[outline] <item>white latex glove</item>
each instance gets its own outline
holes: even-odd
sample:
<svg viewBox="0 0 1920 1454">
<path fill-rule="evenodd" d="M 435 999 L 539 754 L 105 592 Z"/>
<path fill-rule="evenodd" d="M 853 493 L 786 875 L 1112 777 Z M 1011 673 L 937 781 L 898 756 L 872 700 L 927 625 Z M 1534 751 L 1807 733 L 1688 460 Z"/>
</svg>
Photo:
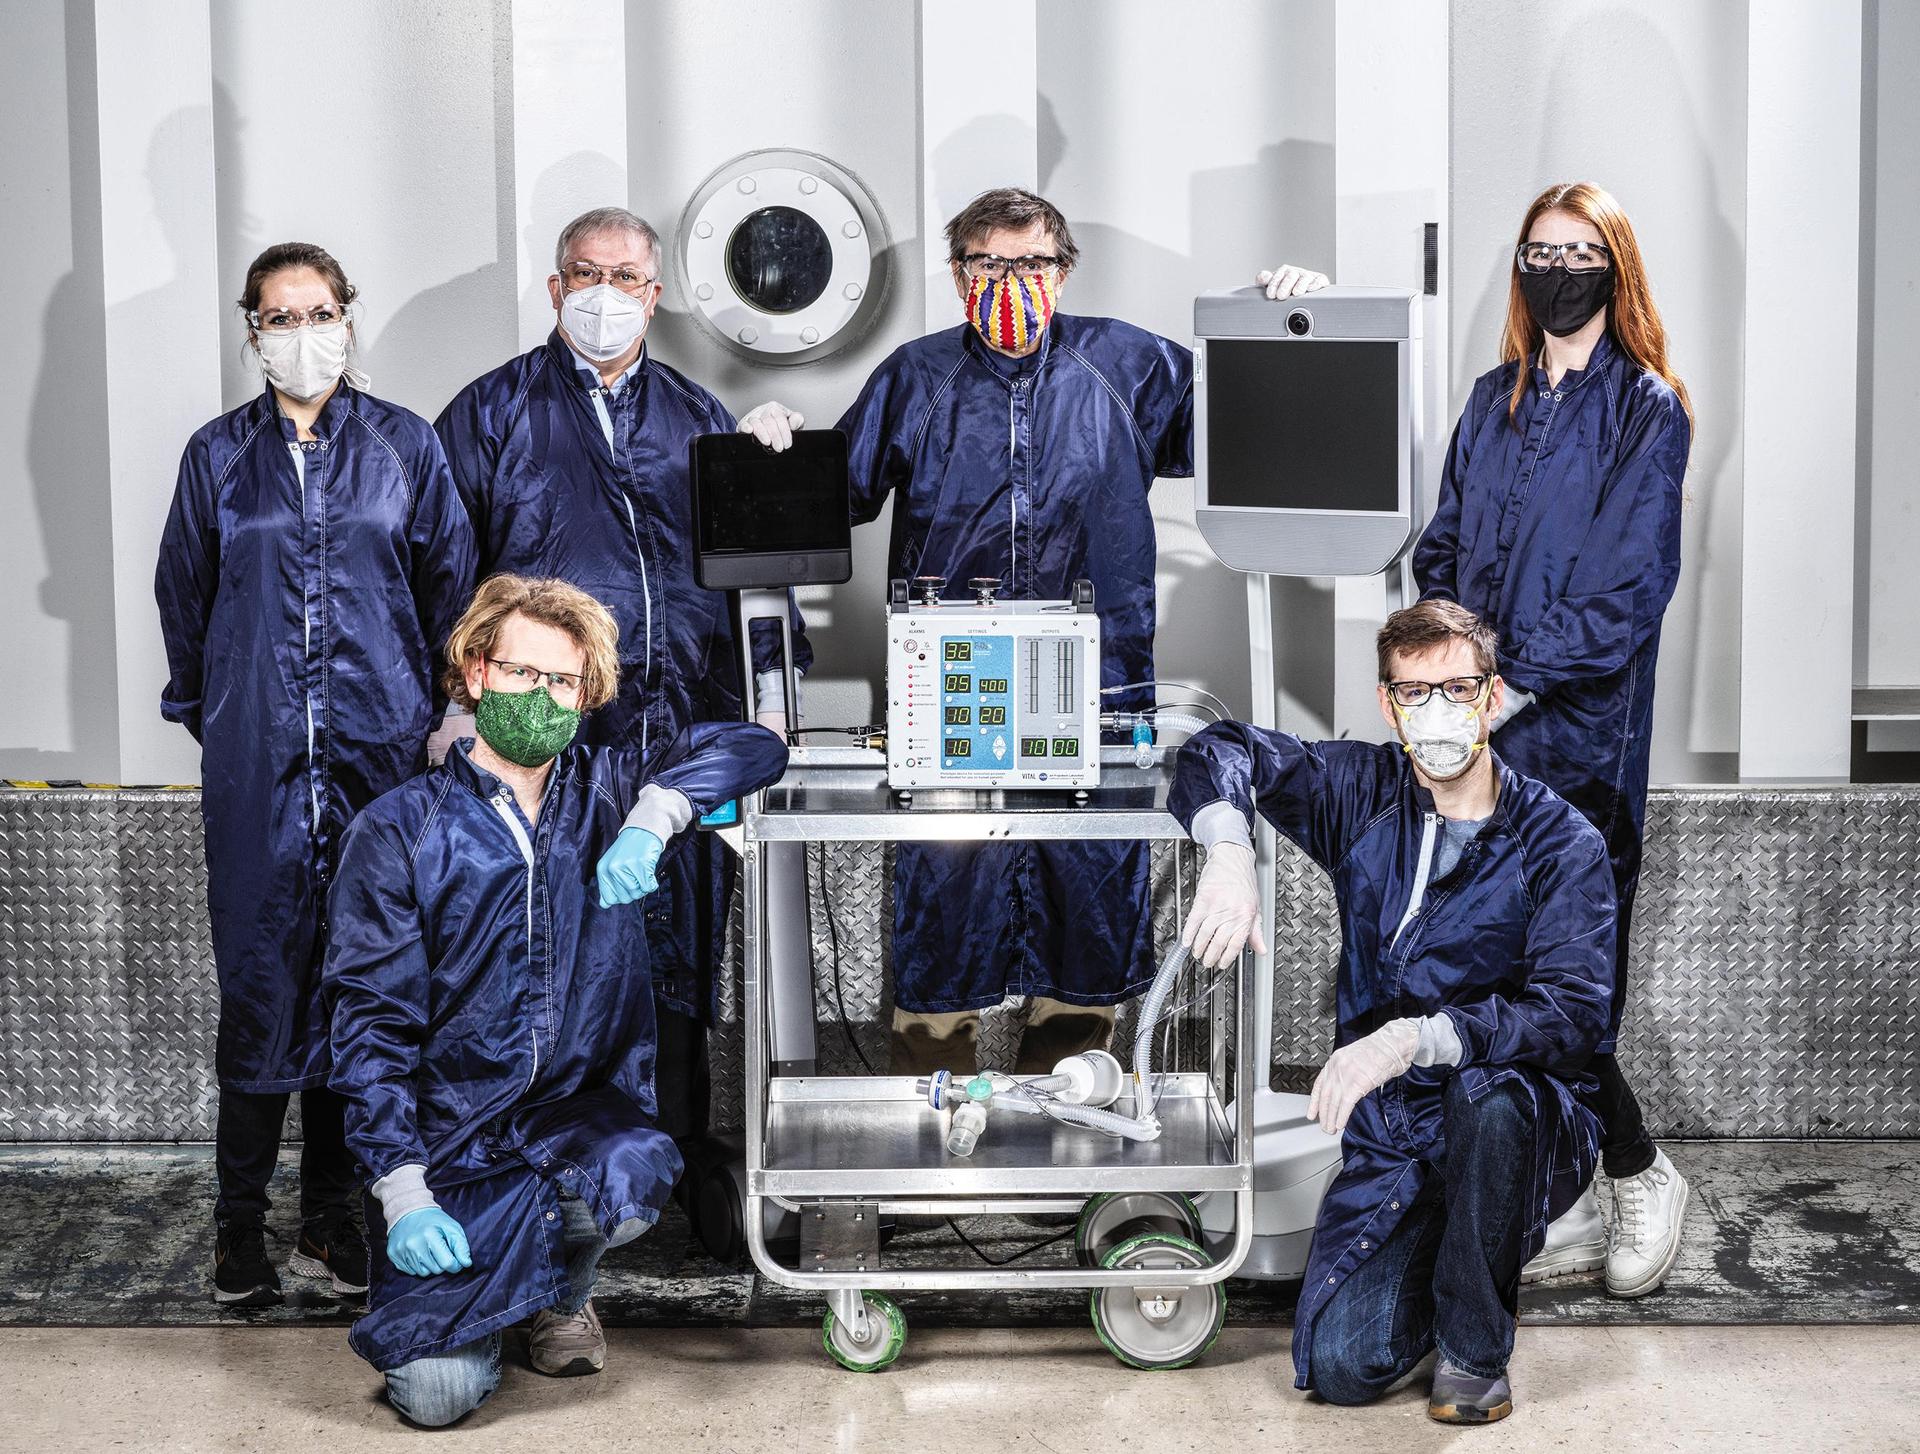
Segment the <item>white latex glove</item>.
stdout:
<svg viewBox="0 0 1920 1454">
<path fill-rule="evenodd" d="M 1181 941 L 1204 968 L 1215 968 L 1235 960 L 1250 941 L 1256 954 L 1266 948 L 1260 926 L 1260 902 L 1253 849 L 1240 844 L 1222 841 L 1209 850 Z"/>
<path fill-rule="evenodd" d="M 785 742 L 789 727 L 789 714 L 787 710 L 784 673 L 777 669 L 756 673 L 755 684 L 756 709 L 753 721 L 774 732 Z"/>
<path fill-rule="evenodd" d="M 753 434 L 760 443 L 777 452 L 783 451 L 791 446 L 793 432 L 804 428 L 804 416 L 775 401 L 771 400 L 756 407 L 738 421 L 738 432 Z"/>
<path fill-rule="evenodd" d="M 1368 1094 L 1406 1072 L 1413 1064 L 1420 1040 L 1417 1021 L 1403 1017 L 1389 1022 L 1370 1034 L 1333 1052 L 1312 1085 L 1307 1111 L 1308 1118 L 1317 1120 L 1327 1135 L 1341 1134 L 1356 1104 Z"/>
<path fill-rule="evenodd" d="M 1498 714 L 1491 719 L 1489 731 L 1495 731 L 1511 720 L 1527 707 L 1532 705 L 1536 699 L 1533 695 L 1517 689 L 1509 683 L 1506 687 L 1502 707 Z"/>
<path fill-rule="evenodd" d="M 1276 269 L 1259 271 L 1256 276 L 1256 285 L 1263 287 L 1268 298 L 1276 301 L 1325 288 L 1331 284 L 1327 275 L 1295 265 L 1283 264 Z"/>
<path fill-rule="evenodd" d="M 473 739 L 476 735 L 474 717 L 471 711 L 449 704 L 440 727 L 431 732 L 426 743 L 429 766 L 438 766 L 444 761 L 454 741 L 461 739 Z"/>
</svg>

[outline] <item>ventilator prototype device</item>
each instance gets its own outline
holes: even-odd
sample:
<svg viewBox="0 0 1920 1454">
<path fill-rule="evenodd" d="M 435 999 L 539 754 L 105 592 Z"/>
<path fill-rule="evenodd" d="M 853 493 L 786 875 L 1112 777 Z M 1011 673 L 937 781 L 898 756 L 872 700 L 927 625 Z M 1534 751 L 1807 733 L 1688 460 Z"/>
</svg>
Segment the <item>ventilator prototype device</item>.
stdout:
<svg viewBox="0 0 1920 1454">
<path fill-rule="evenodd" d="M 1420 299 L 1407 291 L 1338 285 L 1277 304 L 1256 287 L 1203 293 L 1195 299 L 1196 521 L 1209 548 L 1224 563 L 1240 571 L 1303 576 L 1369 576 L 1394 562 L 1413 534 L 1420 428 L 1418 367 L 1421 344 Z"/>
<path fill-rule="evenodd" d="M 1001 601 L 998 580 L 974 579 L 972 600 L 944 600 L 941 578 L 892 582 L 887 635 L 887 760 L 889 785 L 896 790 L 933 787 L 1079 789 L 1098 785 L 1100 769 L 1100 627 L 1089 582 L 1077 582 L 1070 601 Z"/>
</svg>

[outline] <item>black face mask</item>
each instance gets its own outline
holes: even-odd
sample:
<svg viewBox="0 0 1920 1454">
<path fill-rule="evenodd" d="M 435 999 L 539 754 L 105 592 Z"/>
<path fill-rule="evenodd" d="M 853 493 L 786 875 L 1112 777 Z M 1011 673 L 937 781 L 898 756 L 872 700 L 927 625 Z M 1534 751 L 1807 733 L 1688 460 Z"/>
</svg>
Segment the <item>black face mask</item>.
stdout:
<svg viewBox="0 0 1920 1454">
<path fill-rule="evenodd" d="M 1615 270 L 1609 267 L 1601 271 L 1574 273 L 1561 266 L 1554 266 L 1542 273 L 1518 271 L 1520 287 L 1532 317 L 1547 334 L 1565 336 L 1576 332 L 1613 299 L 1615 287 Z"/>
</svg>

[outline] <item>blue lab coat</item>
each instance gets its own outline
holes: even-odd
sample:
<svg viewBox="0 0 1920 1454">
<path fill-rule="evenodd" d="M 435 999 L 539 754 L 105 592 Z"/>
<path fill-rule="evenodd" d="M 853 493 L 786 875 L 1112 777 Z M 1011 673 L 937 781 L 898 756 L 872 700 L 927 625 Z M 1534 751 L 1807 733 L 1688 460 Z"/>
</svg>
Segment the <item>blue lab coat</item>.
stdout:
<svg viewBox="0 0 1920 1454">
<path fill-rule="evenodd" d="M 1615 994 L 1604 1050 L 1612 1050 L 1625 992 L 1629 921 L 1642 856 L 1656 666 L 1662 617 L 1679 575 L 1684 475 L 1690 446 L 1690 423 L 1676 393 L 1603 336 L 1584 370 L 1568 371 L 1556 389 L 1537 366 L 1511 423 L 1506 409 L 1519 365 L 1509 362 L 1478 379 L 1450 444 L 1438 508 L 1414 551 L 1413 566 L 1424 596 L 1456 600 L 1492 623 L 1500 634 L 1501 669 L 1508 682 L 1537 697 L 1494 735 L 1494 745 L 1513 770 L 1546 783 L 1580 810 L 1606 839 L 1621 912 Z"/>
<path fill-rule="evenodd" d="M 315 422 L 316 440 L 302 443 L 269 392 L 197 430 L 186 447 L 161 545 L 155 588 L 171 675 L 160 704 L 163 717 L 184 724 L 202 746 L 202 797 L 212 941 L 221 994 L 216 1066 L 221 1085 L 245 1092 L 285 1092 L 325 1083 L 328 1035 L 317 998 L 326 893 L 347 823 L 358 810 L 424 767 L 426 735 L 445 701 L 437 686 L 445 640 L 472 592 L 475 566 L 472 536 L 438 440 L 422 418 L 341 381 Z"/>
<path fill-rule="evenodd" d="M 695 721 L 739 720 L 741 670 L 729 597 L 695 583 L 690 444 L 698 434 L 731 431 L 736 421 L 715 397 L 643 350 L 638 366 L 607 405 L 615 436 L 610 449 L 591 384 L 557 330 L 544 344 L 484 375 L 462 390 L 435 423 L 474 525 L 482 577 L 499 572 L 565 578 L 606 604 L 619 626 L 622 669 L 618 698 L 586 719 L 581 741 L 648 753 Z M 645 908 L 660 999 L 681 1012 L 707 1018 L 723 938 L 731 864 L 702 836 L 673 844 L 659 867 L 661 887 Z M 777 631 L 755 635 L 754 669 L 775 670 L 781 662 Z M 795 614 L 795 668 L 804 671 L 812 656 Z"/>
<path fill-rule="evenodd" d="M 1102 682 L 1109 687 L 1152 682 L 1157 543 L 1148 493 L 1155 477 L 1192 475 L 1192 354 L 1182 346 L 1117 320 L 1057 315 L 1034 356 L 1017 361 L 991 351 L 966 324 L 905 344 L 880 366 L 838 426 L 849 436 L 853 519 L 870 522 L 893 497 L 890 576 L 942 575 L 947 598 L 968 599 L 969 577 L 996 577 L 1008 599 L 1065 599 L 1076 579 L 1091 580 L 1102 631 Z M 1014 994 L 1041 995 L 1080 1005 L 1108 1005 L 1143 991 L 1154 970 L 1148 911 L 1148 850 L 1145 844 L 902 845 L 896 857 L 894 969 L 897 1005 L 916 1013 L 978 1009 Z M 1103 698 L 1110 709 L 1136 709 L 1153 701 L 1150 686 L 1130 685 Z"/>
<path fill-rule="evenodd" d="M 435 1199 L 467 1231 L 474 1266 L 456 1274 L 416 1279 L 386 1261 L 384 1218 L 369 1196 L 370 1308 L 351 1333 L 353 1348 L 381 1370 L 473 1341 L 559 1301 L 565 1290 L 558 1197 L 563 1190 L 586 1201 L 605 1234 L 626 1220 L 654 1221 L 682 1167 L 672 1140 L 655 1128 L 655 1018 L 642 905 L 599 908 L 595 870 L 646 782 L 683 792 L 697 815 L 779 777 L 788 753 L 775 734 L 753 724 L 695 724 L 647 759 L 635 753 L 573 745 L 555 761 L 536 823 L 529 825 L 508 788 L 455 745 L 444 764 L 379 799 L 356 820 L 343 847 L 325 975 L 335 1057 L 331 1085 L 347 1099 L 347 1138 L 370 1183 L 404 1164 L 422 1164 Z"/>
<path fill-rule="evenodd" d="M 1343 1134 L 1343 1165 L 1322 1202 L 1295 1319 L 1293 1347 L 1298 1387 L 1310 1386 L 1314 1320 L 1336 1290 L 1389 1236 L 1444 1157 L 1443 1098 L 1448 1079 L 1458 1074 L 1475 1100 L 1500 1083 L 1514 1082 L 1531 1100 L 1539 1133 L 1526 1196 L 1524 1262 L 1539 1251 L 1548 1223 L 1571 1206 L 1590 1182 L 1597 1164 L 1600 1122 L 1588 1103 L 1598 1086 L 1584 1066 L 1606 1032 L 1614 973 L 1615 902 L 1605 843 L 1586 820 L 1553 792 L 1495 760 L 1499 799 L 1494 814 L 1445 877 L 1423 884 L 1422 865 L 1438 848 L 1439 821 L 1402 748 L 1345 741 L 1312 743 L 1235 723 L 1221 723 L 1198 734 L 1181 750 L 1169 809 L 1189 828 L 1200 809 L 1224 799 L 1250 819 L 1254 806 L 1333 877 L 1343 940 L 1336 999 L 1336 1046 L 1351 1043 L 1397 1017 L 1443 1013 L 1453 1021 L 1465 1054 L 1459 1067 L 1416 1068 L 1359 1101 Z"/>
</svg>

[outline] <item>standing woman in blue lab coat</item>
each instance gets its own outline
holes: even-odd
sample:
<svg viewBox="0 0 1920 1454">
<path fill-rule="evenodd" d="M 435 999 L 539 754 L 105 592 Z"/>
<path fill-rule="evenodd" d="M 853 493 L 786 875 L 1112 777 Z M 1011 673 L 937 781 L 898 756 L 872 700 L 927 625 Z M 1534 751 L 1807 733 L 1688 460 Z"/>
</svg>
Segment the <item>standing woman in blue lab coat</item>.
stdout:
<svg viewBox="0 0 1920 1454">
<path fill-rule="evenodd" d="M 1617 969 L 1609 1030 L 1590 1066 L 1598 1081 L 1604 1170 L 1614 1188 L 1616 1216 L 1606 1229 L 1592 1190 L 1550 1229 L 1545 1247 L 1524 1272 L 1529 1281 L 1605 1266 L 1609 1292 L 1639 1297 L 1661 1286 L 1677 1252 L 1688 1184 L 1647 1134 L 1639 1106 L 1613 1055 L 1625 994 L 1630 915 L 1641 861 L 1660 623 L 1679 574 L 1683 483 L 1693 431 L 1687 392 L 1668 364 L 1666 336 L 1631 224 L 1613 196 L 1588 182 L 1549 187 L 1528 208 L 1517 239 L 1500 367 L 1478 378 L 1450 445 L 1437 510 L 1414 552 L 1414 569 L 1424 596 L 1455 600 L 1496 625 L 1508 696 L 1492 745 L 1508 766 L 1555 789 L 1599 828 L 1607 843 L 1618 899 Z"/>
<path fill-rule="evenodd" d="M 239 306 L 268 385 L 259 397 L 203 426 L 187 444 L 160 550 L 155 589 L 171 674 L 160 709 L 201 743 L 208 895 L 220 1004 L 216 1065 L 219 1087 L 214 1299 L 229 1307 L 279 1303 L 280 1278 L 264 1247 L 264 1221 L 290 1093 L 302 1094 L 302 1230 L 289 1269 L 348 1295 L 366 1291 L 367 1250 L 353 1211 L 354 1177 L 339 1097 L 327 1088 L 329 1035 L 318 997 L 328 891 L 346 825 L 359 809 L 423 769 L 427 734 L 446 704 L 435 682 L 438 655 L 474 584 L 473 536 L 437 437 L 424 419 L 363 392 L 364 378 L 352 366 L 355 290 L 332 255 L 311 243 L 269 247 L 250 266 Z"/>
</svg>

